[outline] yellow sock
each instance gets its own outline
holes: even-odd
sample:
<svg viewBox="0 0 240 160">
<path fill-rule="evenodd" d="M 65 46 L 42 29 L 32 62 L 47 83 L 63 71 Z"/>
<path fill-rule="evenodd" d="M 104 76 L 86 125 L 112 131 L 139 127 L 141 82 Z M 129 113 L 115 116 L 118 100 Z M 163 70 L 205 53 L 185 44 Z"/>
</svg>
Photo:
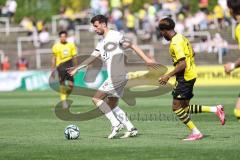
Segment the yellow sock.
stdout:
<svg viewBox="0 0 240 160">
<path fill-rule="evenodd" d="M 188 113 L 192 113 L 195 114 L 205 112 L 205 113 L 216 112 L 217 110 L 216 106 L 210 106 L 196 105 L 189 105 L 191 106 L 187 107 L 188 111 Z"/>
<path fill-rule="evenodd" d="M 209 106 L 202 106 L 202 112 L 211 112 L 211 107 Z"/>
<path fill-rule="evenodd" d="M 184 111 L 187 109 L 185 108 L 186 109 L 180 108 L 182 109 L 179 109 L 175 111 L 174 111 L 179 118 L 192 132 L 196 133 L 200 133 L 200 132 L 194 124 L 190 119 L 188 112 Z"/>
<path fill-rule="evenodd" d="M 65 101 L 67 98 L 66 90 L 65 86 L 62 86 L 61 84 L 60 89 L 60 99 L 61 101 Z"/>
<path fill-rule="evenodd" d="M 195 125 L 191 120 L 185 125 L 191 130 L 192 130 L 197 127 Z"/>
<path fill-rule="evenodd" d="M 238 118 L 236 119 L 240 119 L 240 109 L 235 108 L 234 111 L 234 115 Z"/>
</svg>

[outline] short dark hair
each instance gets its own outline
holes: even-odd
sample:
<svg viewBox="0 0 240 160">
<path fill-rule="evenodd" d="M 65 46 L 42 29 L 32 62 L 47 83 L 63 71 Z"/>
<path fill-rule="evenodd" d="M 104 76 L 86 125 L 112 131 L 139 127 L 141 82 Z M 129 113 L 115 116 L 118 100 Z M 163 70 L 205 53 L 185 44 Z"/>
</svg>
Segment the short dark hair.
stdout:
<svg viewBox="0 0 240 160">
<path fill-rule="evenodd" d="M 240 14 L 240 0 L 227 0 L 227 4 L 229 8 L 233 10 L 233 14 Z"/>
<path fill-rule="evenodd" d="M 175 23 L 171 18 L 167 17 L 168 18 L 161 19 L 159 23 L 158 29 L 161 30 L 173 30 L 175 27 Z"/>
<path fill-rule="evenodd" d="M 107 26 L 108 20 L 108 18 L 106 16 L 102 15 L 98 15 L 94 16 L 91 20 L 92 25 L 95 21 L 98 21 L 100 23 L 105 23 Z"/>
<path fill-rule="evenodd" d="M 60 31 L 59 33 L 59 37 L 63 34 L 68 35 L 67 31 L 63 30 L 65 31 Z"/>
</svg>

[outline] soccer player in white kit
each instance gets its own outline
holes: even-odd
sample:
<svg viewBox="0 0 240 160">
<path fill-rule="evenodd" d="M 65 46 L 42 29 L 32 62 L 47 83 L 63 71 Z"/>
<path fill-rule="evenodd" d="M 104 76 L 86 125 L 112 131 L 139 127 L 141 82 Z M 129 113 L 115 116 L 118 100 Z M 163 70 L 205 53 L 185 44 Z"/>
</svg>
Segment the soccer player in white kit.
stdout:
<svg viewBox="0 0 240 160">
<path fill-rule="evenodd" d="M 97 15 L 91 19 L 91 23 L 93 24 L 94 30 L 97 34 L 102 36 L 102 38 L 93 52 L 91 57 L 87 59 L 81 64 L 75 68 L 69 71 L 72 76 L 80 69 L 87 66 L 97 59 L 100 58 L 105 66 L 108 74 L 108 77 L 103 83 L 95 94 L 92 99 L 93 103 L 104 113 L 111 123 L 112 127 L 112 131 L 108 137 L 110 139 L 114 138 L 120 130 L 122 130 L 125 125 L 127 132 L 120 138 L 125 138 L 135 136 L 138 134 L 138 131 L 133 125 L 127 117 L 124 111 L 118 106 L 118 101 L 123 95 L 124 88 L 127 83 L 127 72 L 125 68 L 123 47 L 132 49 L 145 61 L 147 65 L 155 65 L 155 62 L 147 57 L 139 47 L 130 43 L 125 43 L 123 34 L 117 31 L 111 30 L 107 26 L 108 21 L 107 17 L 101 15 Z"/>
</svg>

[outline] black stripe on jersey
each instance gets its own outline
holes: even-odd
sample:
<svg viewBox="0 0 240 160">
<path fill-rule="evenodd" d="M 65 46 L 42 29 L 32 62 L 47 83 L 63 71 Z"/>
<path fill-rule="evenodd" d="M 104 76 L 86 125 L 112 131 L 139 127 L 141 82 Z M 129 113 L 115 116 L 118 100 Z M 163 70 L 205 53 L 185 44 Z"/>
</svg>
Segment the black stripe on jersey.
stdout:
<svg viewBox="0 0 240 160">
<path fill-rule="evenodd" d="M 94 50 L 99 52 L 101 50 L 96 49 Z"/>
</svg>

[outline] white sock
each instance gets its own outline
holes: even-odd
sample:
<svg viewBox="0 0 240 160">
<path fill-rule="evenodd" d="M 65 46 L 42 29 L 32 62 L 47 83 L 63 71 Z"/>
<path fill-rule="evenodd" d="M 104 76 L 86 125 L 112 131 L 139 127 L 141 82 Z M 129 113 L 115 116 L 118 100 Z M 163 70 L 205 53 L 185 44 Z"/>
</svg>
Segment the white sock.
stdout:
<svg viewBox="0 0 240 160">
<path fill-rule="evenodd" d="M 210 112 L 212 112 L 216 113 L 217 111 L 217 107 L 216 106 L 212 106 L 211 108 L 210 106 Z"/>
<path fill-rule="evenodd" d="M 130 120 L 128 118 L 123 110 L 118 106 L 114 108 L 113 111 L 119 121 L 123 124 L 124 124 L 124 126 L 128 129 L 126 130 L 131 131 L 134 127 Z"/>
<path fill-rule="evenodd" d="M 110 121 L 112 126 L 118 126 L 120 123 L 116 117 L 113 113 L 111 109 L 108 105 L 107 103 L 106 103 L 102 100 L 98 102 L 97 105 L 99 108 L 105 115 L 109 120 Z"/>
<path fill-rule="evenodd" d="M 192 129 L 192 133 L 195 134 L 200 134 L 201 133 L 196 127 Z"/>
</svg>

